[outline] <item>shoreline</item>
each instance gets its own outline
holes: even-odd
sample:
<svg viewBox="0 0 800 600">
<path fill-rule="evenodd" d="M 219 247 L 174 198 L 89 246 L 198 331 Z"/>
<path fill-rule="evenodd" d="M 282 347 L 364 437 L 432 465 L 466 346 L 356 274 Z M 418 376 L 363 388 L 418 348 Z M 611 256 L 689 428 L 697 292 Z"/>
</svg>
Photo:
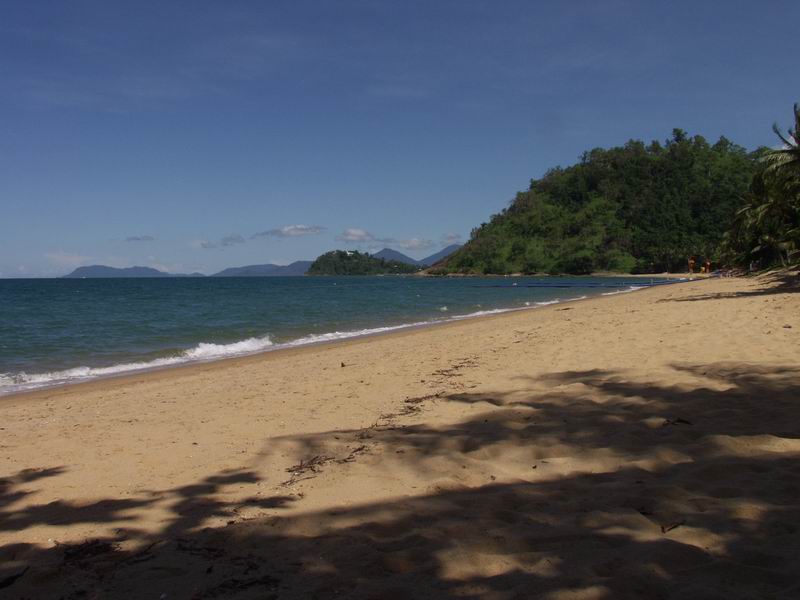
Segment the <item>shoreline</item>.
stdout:
<svg viewBox="0 0 800 600">
<path fill-rule="evenodd" d="M 421 276 L 425 277 L 458 278 L 557 278 L 566 277 L 573 278 L 608 277 L 643 279 L 649 278 L 654 279 L 702 279 L 716 277 L 714 273 L 707 274 L 703 273 L 676 273 L 666 272 L 650 274 L 638 274 L 608 271 L 600 271 L 585 275 L 537 273 L 484 274 L 472 273 L 455 273 L 435 274 L 422 271 L 416 273 L 399 275 L 389 275 L 387 276 L 408 277 Z"/>
<path fill-rule="evenodd" d="M 795 281 L 761 277 L 703 280 L 446 323 L 426 327 L 28 392 L 0 398 L 0 582 L 14 576 L 10 597 L 58 597 L 66 591 L 91 590 L 102 598 L 145 597 L 154 592 L 179 597 L 276 590 L 282 598 L 323 597 L 333 589 L 345 597 L 483 597 L 484 582 L 503 581 L 503 594 L 525 597 L 543 590 L 566 590 L 559 598 L 692 597 L 711 589 L 722 595 L 776 596 L 796 583 L 795 533 L 800 527 L 800 507 L 796 492 L 800 446 L 797 398 L 800 382 L 800 298 Z M 374 586 L 358 595 L 354 586 Z"/>
<path fill-rule="evenodd" d="M 83 368 L 104 370 L 127 365 L 142 364 L 142 366 L 111 373 L 85 376 L 75 376 L 73 381 L 57 380 L 52 383 L 32 384 L 31 388 L 15 390 L 6 392 L 0 387 L 0 403 L 6 399 L 42 391 L 51 390 L 99 381 L 118 379 L 127 376 L 139 376 L 149 373 L 172 369 L 211 364 L 217 362 L 264 355 L 299 348 L 308 348 L 347 341 L 394 334 L 404 331 L 422 329 L 444 325 L 449 323 L 477 319 L 522 311 L 546 308 L 552 305 L 626 293 L 639 292 L 649 288 L 643 287 L 635 289 L 621 289 L 617 291 L 573 298 L 560 298 L 539 303 L 533 302 L 528 306 L 521 306 L 484 310 L 462 315 L 454 315 L 445 319 L 388 326 L 379 326 L 362 330 L 316 334 L 252 351 L 199 359 L 184 358 L 180 355 L 167 356 L 142 363 L 134 361 L 101 367 L 80 366 L 34 374 L 33 376 L 42 375 L 46 373 L 64 373 Z M 303 342 L 306 338 L 332 336 L 337 335 L 341 337 Z M 676 278 L 668 284 L 696 281 L 691 279 Z M 152 364 L 160 361 L 175 361 L 168 364 Z"/>
</svg>

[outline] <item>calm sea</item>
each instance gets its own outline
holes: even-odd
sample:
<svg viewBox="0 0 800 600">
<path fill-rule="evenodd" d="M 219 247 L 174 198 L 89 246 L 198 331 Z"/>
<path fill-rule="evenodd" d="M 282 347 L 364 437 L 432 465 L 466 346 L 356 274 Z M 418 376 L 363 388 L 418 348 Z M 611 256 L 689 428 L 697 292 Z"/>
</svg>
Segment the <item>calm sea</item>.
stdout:
<svg viewBox="0 0 800 600">
<path fill-rule="evenodd" d="M 368 334 L 501 311 L 537 306 L 586 296 L 630 290 L 636 280 L 611 278 L 514 278 L 324 277 L 32 280 L 0 280 L 0 394 L 148 368 L 213 359 Z M 525 287 L 543 282 L 547 285 L 564 284 L 578 287 Z M 595 287 L 599 284 L 620 287 Z"/>
</svg>

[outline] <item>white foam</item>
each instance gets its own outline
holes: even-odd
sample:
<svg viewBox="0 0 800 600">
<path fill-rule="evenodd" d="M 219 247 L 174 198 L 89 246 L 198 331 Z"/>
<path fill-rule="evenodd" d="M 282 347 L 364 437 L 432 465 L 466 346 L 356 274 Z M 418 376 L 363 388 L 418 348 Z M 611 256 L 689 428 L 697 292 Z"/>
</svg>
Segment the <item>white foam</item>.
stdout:
<svg viewBox="0 0 800 600">
<path fill-rule="evenodd" d="M 232 357 L 249 355 L 261 352 L 379 334 L 392 331 L 425 326 L 432 324 L 531 309 L 571 301 L 585 299 L 587 295 L 575 298 L 557 299 L 532 303 L 525 301 L 525 306 L 487 310 L 480 310 L 471 313 L 397 325 L 346 331 L 337 331 L 319 334 L 312 334 L 287 342 L 275 344 L 269 336 L 254 337 L 228 344 L 202 343 L 177 355 L 159 358 L 149 361 L 140 361 L 120 364 L 104 367 L 81 366 L 64 370 L 29 374 L 25 372 L 13 373 L 0 373 L 0 396 L 38 388 L 85 381 L 97 378 L 148 370 L 193 362 L 200 362 Z M 611 292 L 604 295 L 633 291 L 644 288 L 635 286 L 620 292 Z M 449 310 L 444 306 L 439 309 L 443 312 Z"/>
<path fill-rule="evenodd" d="M 340 331 L 321 334 L 313 334 L 275 346 L 275 348 L 293 347 L 305 345 L 322 343 L 351 338 L 369 336 L 392 331 L 429 325 L 434 321 L 424 321 L 398 325 L 338 332 Z"/>
<path fill-rule="evenodd" d="M 200 343 L 194 348 L 186 351 L 184 354 L 189 360 L 201 360 L 243 354 L 255 353 L 266 349 L 274 345 L 268 336 L 264 336 L 259 338 L 251 338 L 229 344 Z"/>
<path fill-rule="evenodd" d="M 85 381 L 90 379 L 164 367 L 190 362 L 255 353 L 266 349 L 273 345 L 268 336 L 258 338 L 251 338 L 229 344 L 200 343 L 195 347 L 175 356 L 159 358 L 149 361 L 141 361 L 118 364 L 106 367 L 95 367 L 81 366 L 70 369 L 29 374 L 25 372 L 0 374 L 0 395 L 48 386 Z"/>
<path fill-rule="evenodd" d="M 460 320 L 490 315 L 498 314 L 523 310 L 523 308 L 518 308 L 495 309 L 489 310 L 482 310 L 471 313 L 464 315 L 458 315 L 452 316 L 450 320 Z"/>
<path fill-rule="evenodd" d="M 610 292 L 606 292 L 601 294 L 603 296 L 610 296 L 619 294 L 628 293 L 639 290 L 645 289 L 645 286 L 630 286 L 627 288 L 614 291 Z"/>
</svg>

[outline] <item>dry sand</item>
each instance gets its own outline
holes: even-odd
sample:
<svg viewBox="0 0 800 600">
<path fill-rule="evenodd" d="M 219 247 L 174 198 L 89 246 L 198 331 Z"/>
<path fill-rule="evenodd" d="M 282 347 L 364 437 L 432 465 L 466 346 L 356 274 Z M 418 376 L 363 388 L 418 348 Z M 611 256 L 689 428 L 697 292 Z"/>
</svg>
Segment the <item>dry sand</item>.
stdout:
<svg viewBox="0 0 800 600">
<path fill-rule="evenodd" d="M 0 398 L 0 598 L 620 598 L 798 598 L 800 592 L 800 295 L 787 276 L 699 281 L 360 340 L 180 368 Z"/>
</svg>

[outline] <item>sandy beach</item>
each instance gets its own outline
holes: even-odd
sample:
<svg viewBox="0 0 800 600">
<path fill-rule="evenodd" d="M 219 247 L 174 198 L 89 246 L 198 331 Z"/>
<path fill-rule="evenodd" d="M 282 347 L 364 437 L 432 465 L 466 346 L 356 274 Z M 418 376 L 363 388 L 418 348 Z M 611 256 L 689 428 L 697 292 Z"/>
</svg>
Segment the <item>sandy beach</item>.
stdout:
<svg viewBox="0 0 800 600">
<path fill-rule="evenodd" d="M 798 598 L 800 592 L 800 299 L 795 277 L 784 274 L 751 278 L 708 279 L 379 336 L 121 377 L 0 398 L 0 598 L 545 598 L 552 599 L 657 598 Z"/>
</svg>

